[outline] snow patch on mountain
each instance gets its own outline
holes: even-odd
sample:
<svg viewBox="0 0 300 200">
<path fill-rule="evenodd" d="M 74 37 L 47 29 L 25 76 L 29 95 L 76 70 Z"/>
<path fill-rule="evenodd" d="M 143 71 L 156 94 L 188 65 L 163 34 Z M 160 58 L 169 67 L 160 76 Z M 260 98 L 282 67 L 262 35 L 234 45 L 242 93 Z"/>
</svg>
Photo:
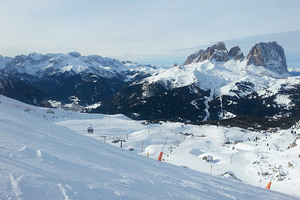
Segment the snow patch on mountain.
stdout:
<svg viewBox="0 0 300 200">
<path fill-rule="evenodd" d="M 278 104 L 276 105 L 279 105 L 283 107 L 289 108 L 293 106 L 293 103 L 292 105 L 291 100 L 288 95 L 284 95 L 278 94 L 275 99 L 274 101 Z"/>
</svg>

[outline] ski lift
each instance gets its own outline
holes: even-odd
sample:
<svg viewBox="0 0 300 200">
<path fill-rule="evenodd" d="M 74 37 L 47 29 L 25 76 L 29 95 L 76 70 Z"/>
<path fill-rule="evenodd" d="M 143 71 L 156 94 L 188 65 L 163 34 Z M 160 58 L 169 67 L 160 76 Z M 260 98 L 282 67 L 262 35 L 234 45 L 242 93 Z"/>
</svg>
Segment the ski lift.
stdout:
<svg viewBox="0 0 300 200">
<path fill-rule="evenodd" d="M 112 139 L 112 143 L 116 143 L 121 142 L 120 147 L 121 149 L 123 145 L 122 144 L 123 142 L 127 142 L 125 141 L 127 140 L 118 138 L 113 140 Z"/>
<path fill-rule="evenodd" d="M 92 124 L 89 128 L 88 126 L 87 132 L 89 133 L 93 133 L 94 129 L 92 128 Z"/>
<path fill-rule="evenodd" d="M 54 111 L 52 109 L 48 109 L 46 113 L 49 114 L 54 114 Z"/>
</svg>

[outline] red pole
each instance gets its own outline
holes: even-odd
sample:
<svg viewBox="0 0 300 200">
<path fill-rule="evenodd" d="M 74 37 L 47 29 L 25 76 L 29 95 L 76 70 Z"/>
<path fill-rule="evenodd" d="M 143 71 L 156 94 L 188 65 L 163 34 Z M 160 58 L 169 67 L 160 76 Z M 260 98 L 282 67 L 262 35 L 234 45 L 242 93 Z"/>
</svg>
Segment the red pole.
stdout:
<svg viewBox="0 0 300 200">
<path fill-rule="evenodd" d="M 271 181 L 269 181 L 268 186 L 267 184 L 266 189 L 270 189 L 271 185 Z"/>
<path fill-rule="evenodd" d="M 163 147 L 162 150 L 159 155 L 158 160 L 158 161 L 162 161 L 163 151 L 167 141 L 168 137 L 167 136 Z"/>
<path fill-rule="evenodd" d="M 158 159 L 158 161 L 162 161 L 163 152 L 160 152 Z"/>
<path fill-rule="evenodd" d="M 276 172 L 275 172 L 272 177 L 268 184 L 267 183 L 266 189 L 270 189 L 271 185 L 271 182 L 274 177 Z"/>
<path fill-rule="evenodd" d="M 141 154 L 142 156 L 144 142 L 142 142 Z"/>
</svg>

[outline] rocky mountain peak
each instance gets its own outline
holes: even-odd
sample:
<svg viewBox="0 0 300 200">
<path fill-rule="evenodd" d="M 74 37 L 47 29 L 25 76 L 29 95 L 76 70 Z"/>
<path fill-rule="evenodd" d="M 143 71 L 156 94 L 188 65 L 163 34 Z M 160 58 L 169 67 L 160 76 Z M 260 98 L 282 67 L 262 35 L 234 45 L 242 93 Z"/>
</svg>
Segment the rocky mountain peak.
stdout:
<svg viewBox="0 0 300 200">
<path fill-rule="evenodd" d="M 202 49 L 190 55 L 184 63 L 184 65 L 187 65 L 192 63 L 203 62 L 204 60 L 208 60 L 221 62 L 225 62 L 229 60 L 228 51 L 225 46 L 224 42 L 218 42 L 218 43 L 207 48 L 205 51 L 203 50 Z"/>
<path fill-rule="evenodd" d="M 81 54 L 75 51 L 74 52 L 70 52 L 67 54 L 75 58 L 80 57 L 81 57 Z"/>
<path fill-rule="evenodd" d="M 234 46 L 236 47 L 232 47 L 229 52 L 228 55 L 229 55 L 229 59 L 240 60 L 244 59 L 244 56 L 239 46 Z"/>
<path fill-rule="evenodd" d="M 253 47 L 252 47 L 247 56 L 248 61 L 246 65 L 250 65 L 252 64 L 256 66 L 262 66 L 272 71 L 277 73 L 282 74 L 288 73 L 285 54 L 283 48 L 274 41 L 266 43 L 262 42 L 258 43 Z"/>
<path fill-rule="evenodd" d="M 204 54 L 203 59 L 204 60 L 213 60 L 221 62 L 225 62 L 229 60 L 228 55 L 228 50 L 227 50 L 225 45 L 224 42 L 218 42 L 218 43 L 210 47 L 206 50 L 207 54 L 206 57 Z"/>
<path fill-rule="evenodd" d="M 182 64 L 184 65 L 187 65 L 192 63 L 196 61 L 195 60 L 205 51 L 202 49 L 200 49 L 200 50 L 194 53 L 187 57 L 186 61 Z"/>
</svg>

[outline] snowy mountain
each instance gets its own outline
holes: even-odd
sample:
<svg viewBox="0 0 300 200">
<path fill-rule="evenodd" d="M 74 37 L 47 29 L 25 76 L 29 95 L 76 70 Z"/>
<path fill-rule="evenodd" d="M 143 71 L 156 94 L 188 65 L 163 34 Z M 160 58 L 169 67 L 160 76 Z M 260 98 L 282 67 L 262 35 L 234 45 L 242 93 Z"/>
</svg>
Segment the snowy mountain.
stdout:
<svg viewBox="0 0 300 200">
<path fill-rule="evenodd" d="M 239 47 L 234 47 L 228 51 L 222 41 L 204 50 L 200 50 L 189 56 L 182 66 L 174 66 L 173 68 L 167 69 L 126 86 L 118 93 L 108 105 L 103 104 L 97 111 L 114 111 L 114 113 L 122 113 L 130 116 L 134 116 L 138 119 L 148 119 L 155 120 L 160 119 L 199 122 L 209 120 L 216 120 L 232 118 L 236 116 L 248 116 L 260 118 L 266 118 L 271 121 L 274 120 L 273 126 L 286 126 L 276 120 L 288 117 L 297 119 L 291 119 L 292 123 L 298 120 L 300 113 L 299 93 L 300 89 L 300 76 L 292 76 L 288 73 L 283 49 L 276 42 L 264 43 L 258 43 L 252 48 L 245 59 Z M 258 128 L 264 125 L 257 123 Z"/>
<path fill-rule="evenodd" d="M 299 155 L 299 130 L 295 129 L 286 130 L 275 133 L 263 133 L 240 129 L 210 126 L 196 126 L 177 123 L 145 124 L 145 121 L 134 121 L 122 115 L 81 114 L 63 110 L 52 110 L 31 106 L 5 97 L 0 95 L 0 135 L 1 139 L 0 164 L 0 199 L 158 199 L 281 199 L 299 199 Z M 163 162 L 156 161 L 166 137 L 168 137 L 164 151 Z M 120 143 L 111 143 L 120 137 L 125 140 L 123 149 L 119 148 Z M 92 124 L 94 129 L 94 134 L 86 134 L 86 128 Z M 265 189 L 266 184 L 271 180 L 273 175 L 271 190 Z M 210 162 L 205 161 L 202 157 L 213 157 Z M 288 193 L 283 194 L 275 191 Z M 146 156 L 148 152 L 150 159 Z M 167 164 L 172 163 L 179 166 Z"/>
<path fill-rule="evenodd" d="M 14 58 L 0 57 L 0 89 L 4 95 L 35 105 L 44 106 L 50 104 L 55 107 L 79 111 L 116 114 L 120 113 L 136 119 L 159 120 L 166 120 L 197 123 L 207 121 L 216 125 L 215 120 L 223 120 L 224 125 L 239 125 L 243 127 L 252 127 L 266 129 L 270 127 L 288 128 L 300 118 L 300 77 L 288 72 L 283 48 L 275 42 L 261 43 L 256 43 L 245 57 L 238 45 L 227 51 L 225 43 L 219 42 L 204 50 L 202 49 L 190 55 L 182 65 L 175 65 L 170 68 L 158 68 L 146 65 L 141 65 L 127 61 L 123 62 L 113 59 L 94 55 L 88 56 L 82 56 L 76 52 L 71 52 L 67 54 L 47 54 L 43 55 L 35 53 L 18 56 Z"/>
<path fill-rule="evenodd" d="M 73 103 L 72 99 L 79 99 L 73 107 L 75 109 L 81 109 L 80 107 L 95 103 L 112 96 L 122 88 L 127 83 L 140 78 L 148 76 L 158 69 L 149 65 L 142 65 L 128 61 L 124 62 L 114 59 L 101 57 L 96 55 L 82 56 L 76 52 L 71 52 L 67 54 L 43 54 L 32 53 L 28 55 L 21 55 L 14 58 L 0 57 L 0 73 L 2 76 L 11 77 L 20 81 L 27 85 L 31 86 L 40 91 L 50 100 L 64 104 Z M 21 95 L 17 96 L 5 88 L 9 87 L 2 78 L 2 90 L 5 95 L 24 101 L 30 94 L 25 94 L 23 98 Z M 40 105 L 43 103 L 39 101 L 33 105 Z M 30 104 L 35 97 L 32 97 L 31 101 L 25 101 Z M 14 88 L 20 89 L 15 86 Z"/>
<path fill-rule="evenodd" d="M 251 36 L 249 37 L 237 38 L 229 40 L 225 40 L 226 47 L 230 47 L 239 46 L 242 52 L 246 53 L 250 51 L 253 46 L 258 42 L 263 42 L 267 43 L 270 41 L 275 41 L 283 47 L 285 54 L 288 68 L 299 68 L 300 64 L 300 60 L 299 57 L 300 53 L 300 49 L 298 45 L 300 42 L 300 30 L 296 31 L 291 31 L 287 32 L 275 33 L 260 35 Z M 199 46 L 195 46 L 191 48 L 186 49 L 180 49 L 175 52 L 172 56 L 173 60 L 178 63 L 182 63 L 186 58 L 181 55 L 188 55 L 192 52 L 196 52 L 200 49 L 205 49 L 210 46 L 214 45 L 217 41 L 209 43 Z"/>
<path fill-rule="evenodd" d="M 67 54 L 54 54 L 50 53 L 44 55 L 36 53 L 32 53 L 28 55 L 22 55 L 12 58 L 0 59 L 2 60 L 0 68 L 5 69 L 6 72 L 21 74 L 25 74 L 35 76 L 42 77 L 47 75 L 62 74 L 67 72 L 71 74 L 78 74 L 82 72 L 87 74 L 91 73 L 102 77 L 109 78 L 117 77 L 127 79 L 127 71 L 144 71 L 146 72 L 151 71 L 152 67 L 129 62 L 121 62 L 118 60 L 110 58 L 106 58 L 96 55 L 82 56 L 77 52 L 71 52 Z"/>
</svg>

